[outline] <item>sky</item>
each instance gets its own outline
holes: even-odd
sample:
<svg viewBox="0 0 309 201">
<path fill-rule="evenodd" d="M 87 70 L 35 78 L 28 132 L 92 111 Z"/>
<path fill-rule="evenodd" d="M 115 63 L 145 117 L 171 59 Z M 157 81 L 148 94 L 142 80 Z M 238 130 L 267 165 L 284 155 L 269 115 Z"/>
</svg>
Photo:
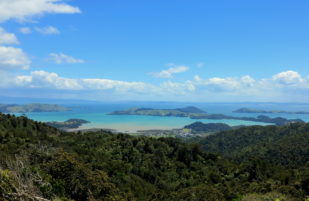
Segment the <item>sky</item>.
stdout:
<svg viewBox="0 0 309 201">
<path fill-rule="evenodd" d="M 61 99 L 77 99 L 103 101 L 178 101 L 205 102 L 309 102 L 309 0 L 254 0 L 250 1 L 242 0 L 112 0 L 0 0 L 0 96 Z"/>
</svg>

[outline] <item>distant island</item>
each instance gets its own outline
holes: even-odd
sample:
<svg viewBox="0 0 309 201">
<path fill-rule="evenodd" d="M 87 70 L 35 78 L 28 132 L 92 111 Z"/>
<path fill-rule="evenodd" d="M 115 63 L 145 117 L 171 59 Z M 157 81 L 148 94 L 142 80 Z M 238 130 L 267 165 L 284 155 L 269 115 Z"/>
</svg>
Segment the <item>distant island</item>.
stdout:
<svg viewBox="0 0 309 201">
<path fill-rule="evenodd" d="M 285 125 L 291 123 L 300 122 L 304 122 L 303 120 L 299 119 L 287 119 L 279 117 L 273 118 L 263 115 L 261 115 L 257 117 L 237 117 L 221 114 L 207 114 L 207 112 L 193 106 L 188 106 L 190 107 L 171 109 L 164 109 L 142 108 L 131 108 L 127 110 L 117 111 L 115 111 L 111 113 L 108 114 L 111 115 L 134 115 L 157 116 L 168 116 L 183 117 L 187 117 L 193 119 L 212 119 L 217 120 L 230 119 L 248 121 L 260 122 L 267 123 L 271 123 L 277 125 Z"/>
<path fill-rule="evenodd" d="M 55 121 L 45 123 L 48 125 L 54 127 L 58 129 L 65 130 L 78 128 L 82 125 L 87 123 L 91 123 L 90 122 L 82 119 L 70 119 L 68 120 L 63 122 L 59 122 Z"/>
<path fill-rule="evenodd" d="M 206 112 L 198 108 L 192 106 L 188 106 L 190 107 L 171 109 L 162 109 L 142 108 L 131 108 L 127 110 L 119 111 L 115 111 L 111 113 L 108 114 L 112 115 L 138 115 L 157 116 L 169 116 L 184 117 L 188 117 L 201 114 L 203 115 L 207 113 Z"/>
<path fill-rule="evenodd" d="M 59 105 L 51 104 L 45 104 L 34 103 L 30 104 L 21 105 L 15 104 L 0 104 L 0 112 L 5 113 L 20 113 L 37 112 L 56 112 L 65 111 L 69 111 L 69 109 L 65 107 Z"/>
<path fill-rule="evenodd" d="M 248 108 L 242 108 L 238 109 L 232 112 L 235 113 L 260 113 L 277 114 L 309 114 L 309 112 L 305 112 L 301 111 L 294 112 L 281 110 L 264 110 Z"/>
</svg>

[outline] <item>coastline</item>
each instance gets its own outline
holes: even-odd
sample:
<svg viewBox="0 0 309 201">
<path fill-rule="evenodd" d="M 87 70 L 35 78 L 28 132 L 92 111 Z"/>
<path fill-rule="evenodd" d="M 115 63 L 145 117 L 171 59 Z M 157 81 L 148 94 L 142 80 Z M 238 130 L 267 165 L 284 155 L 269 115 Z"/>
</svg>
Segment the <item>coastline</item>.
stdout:
<svg viewBox="0 0 309 201">
<path fill-rule="evenodd" d="M 265 126 L 269 125 L 273 125 L 274 124 L 247 121 L 235 120 L 231 120 L 225 119 L 227 120 L 193 120 L 185 124 L 174 125 L 158 124 L 152 124 L 148 122 L 144 122 L 142 123 L 138 122 L 134 123 L 135 122 L 123 123 L 103 123 L 93 122 L 85 124 L 75 129 L 70 129 L 67 131 L 77 131 L 82 130 L 95 129 L 112 130 L 116 132 L 127 133 L 136 133 L 141 130 L 165 130 L 180 129 L 189 124 L 193 123 L 197 121 L 200 121 L 204 123 L 225 123 L 231 126 L 236 126 L 245 125 L 243 126 L 258 125 Z M 162 120 L 165 118 L 170 118 L 168 117 L 159 117 L 163 119 Z"/>
<path fill-rule="evenodd" d="M 146 125 L 127 123 L 119 123 L 111 124 L 93 123 L 88 123 L 90 124 L 85 124 L 75 129 L 69 129 L 66 131 L 74 131 L 72 132 L 78 131 L 95 129 L 102 130 L 100 129 L 106 130 L 110 130 L 114 132 L 129 133 L 136 133 L 140 130 L 150 130 L 154 129 L 163 130 L 167 130 L 176 129 L 176 128 L 172 126 L 152 125 Z"/>
</svg>

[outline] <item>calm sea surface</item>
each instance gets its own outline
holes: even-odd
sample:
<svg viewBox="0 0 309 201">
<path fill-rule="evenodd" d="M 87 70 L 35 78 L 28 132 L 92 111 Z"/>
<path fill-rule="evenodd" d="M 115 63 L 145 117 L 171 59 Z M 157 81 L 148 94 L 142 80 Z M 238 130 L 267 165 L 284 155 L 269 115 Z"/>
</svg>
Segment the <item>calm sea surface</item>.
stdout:
<svg viewBox="0 0 309 201">
<path fill-rule="evenodd" d="M 138 102 L 133 102 L 129 103 L 110 103 L 86 105 L 87 104 L 79 105 L 64 105 L 72 109 L 71 111 L 63 112 L 26 113 L 27 116 L 32 119 L 45 122 L 48 121 L 64 121 L 73 118 L 85 119 L 92 122 L 81 127 L 84 128 L 103 128 L 114 129 L 123 132 L 135 132 L 136 130 L 151 129 L 164 129 L 181 128 L 184 126 L 197 121 L 189 118 L 177 117 L 164 117 L 148 116 L 126 115 L 117 116 L 115 115 L 108 115 L 108 113 L 117 110 L 124 110 L 133 107 L 141 107 L 169 109 L 190 106 L 194 106 L 204 110 L 209 113 L 223 114 L 235 116 L 255 117 L 261 114 L 243 114 L 233 113 L 231 111 L 244 107 L 259 109 L 270 110 L 301 111 L 309 111 L 309 104 L 296 104 L 250 103 L 170 103 L 164 102 L 160 103 Z M 239 125 L 268 125 L 264 123 L 236 120 L 197 120 L 207 123 L 225 123 L 232 126 Z M 278 117 L 278 116 L 291 119 L 294 118 L 299 118 L 309 123 L 309 115 L 287 114 L 263 114 L 272 117 Z"/>
</svg>

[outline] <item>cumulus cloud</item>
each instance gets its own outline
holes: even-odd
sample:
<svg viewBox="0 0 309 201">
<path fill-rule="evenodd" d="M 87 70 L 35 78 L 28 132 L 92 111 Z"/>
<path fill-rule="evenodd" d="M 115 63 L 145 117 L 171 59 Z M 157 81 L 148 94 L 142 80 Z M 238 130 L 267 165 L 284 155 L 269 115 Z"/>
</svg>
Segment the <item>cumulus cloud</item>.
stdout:
<svg viewBox="0 0 309 201">
<path fill-rule="evenodd" d="M 33 28 L 36 29 L 34 30 L 42 34 L 47 35 L 56 35 L 60 34 L 60 32 L 56 27 L 52 26 L 48 26 L 44 27 L 37 27 Z"/>
<path fill-rule="evenodd" d="M 23 51 L 22 49 L 13 47 L 0 46 L 0 68 L 3 69 L 28 69 L 31 63 L 30 59 L 27 56 Z"/>
<path fill-rule="evenodd" d="M 46 13 L 61 13 L 66 14 L 79 13 L 81 12 L 79 8 L 69 5 L 62 0 L 1 0 L 0 3 L 0 22 L 3 22 L 8 20 L 13 19 L 20 21 L 27 21 L 31 20 L 35 16 L 40 16 Z"/>
<path fill-rule="evenodd" d="M 222 90 L 223 91 L 231 91 L 237 89 L 239 89 L 241 83 L 239 79 L 235 78 L 225 78 L 213 77 L 215 78 L 211 78 L 206 81 L 205 84 L 208 88 L 214 91 Z"/>
<path fill-rule="evenodd" d="M 77 59 L 71 56 L 66 55 L 62 53 L 51 53 L 50 55 L 49 53 L 50 60 L 57 64 L 64 64 L 66 63 L 71 64 L 80 63 L 84 63 L 85 61 L 81 59 Z"/>
<path fill-rule="evenodd" d="M 242 77 L 241 76 L 241 81 L 245 86 L 249 87 L 253 87 L 255 83 L 255 81 L 251 76 L 247 75 Z"/>
<path fill-rule="evenodd" d="M 56 73 L 43 71 L 33 71 L 30 75 L 26 75 L 16 76 L 10 80 L 14 80 L 15 86 L 19 87 L 28 88 L 40 88 L 64 90 L 99 90 L 97 91 L 104 90 L 114 90 L 118 92 L 134 91 L 139 93 L 142 92 L 149 92 L 149 88 L 146 87 L 151 87 L 151 85 L 146 84 L 142 82 L 128 82 L 115 80 L 103 79 L 79 79 L 65 78 L 60 76 Z"/>
<path fill-rule="evenodd" d="M 19 44 L 19 42 L 15 35 L 16 34 L 6 32 L 6 30 L 1 27 L 0 28 L 0 44 Z"/>
<path fill-rule="evenodd" d="M 16 83 L 17 85 L 22 87 L 39 88 L 46 88 L 50 89 L 51 88 L 55 89 L 70 90 L 79 90 L 84 88 L 78 83 L 78 80 L 74 79 L 60 77 L 59 74 L 42 71 L 34 71 L 28 76 L 17 76 L 16 79 Z"/>
<path fill-rule="evenodd" d="M 282 72 L 277 74 L 272 77 L 273 80 L 281 84 L 286 85 L 293 85 L 298 84 L 303 82 L 304 80 L 301 75 L 297 72 L 293 71 L 285 71 L 287 72 Z"/>
<path fill-rule="evenodd" d="M 170 81 L 164 82 L 161 84 L 160 85 L 161 90 L 164 92 L 173 93 L 171 94 L 180 95 L 184 95 L 188 93 L 194 92 L 196 89 L 196 87 L 193 82 L 188 80 L 189 81 L 183 82 L 185 83 L 174 82 Z"/>
<path fill-rule="evenodd" d="M 31 34 L 32 33 L 32 29 L 28 27 L 21 27 L 19 30 L 20 33 L 25 34 Z"/>
<path fill-rule="evenodd" d="M 174 66 L 176 67 L 172 67 L 165 70 L 160 71 L 162 72 L 158 72 L 150 73 L 150 74 L 157 78 L 172 78 L 173 76 L 173 74 L 186 72 L 187 71 L 189 70 L 189 67 L 185 66 Z"/>
<path fill-rule="evenodd" d="M 148 85 L 142 82 L 129 82 L 113 80 L 105 79 L 82 79 L 81 82 L 85 89 L 98 90 L 115 90 L 119 92 L 132 91 L 139 92 L 146 92 L 148 88 L 151 85 Z"/>
</svg>

